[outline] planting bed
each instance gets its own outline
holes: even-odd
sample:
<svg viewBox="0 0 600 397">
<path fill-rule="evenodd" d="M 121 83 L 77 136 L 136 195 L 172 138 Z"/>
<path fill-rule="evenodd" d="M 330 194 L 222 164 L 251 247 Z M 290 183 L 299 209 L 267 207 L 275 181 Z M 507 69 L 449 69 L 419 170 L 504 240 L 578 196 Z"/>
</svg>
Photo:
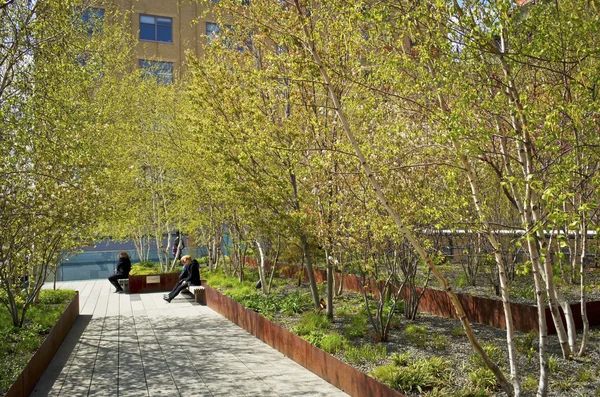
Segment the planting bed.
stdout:
<svg viewBox="0 0 600 397">
<path fill-rule="evenodd" d="M 397 316 L 388 341 L 377 343 L 368 324 L 364 324 L 362 333 L 358 331 L 354 320 L 357 316 L 355 310 L 363 299 L 350 291 L 335 299 L 335 320 L 324 333 L 336 332 L 342 336 L 348 335 L 346 348 L 332 353 L 336 356 L 366 374 L 376 375 L 407 395 L 454 396 L 469 396 L 504 395 L 499 389 L 490 386 L 494 379 L 481 365 L 466 337 L 458 320 L 427 314 L 420 314 L 415 321 L 407 321 L 401 314 Z M 586 357 L 573 360 L 562 360 L 556 336 L 549 336 L 548 343 L 550 358 L 550 396 L 596 396 L 600 387 L 599 361 L 600 329 L 594 328 L 591 333 Z M 537 351 L 537 337 L 532 333 L 517 332 L 518 368 L 523 384 L 524 396 L 534 396 L 539 370 Z M 506 338 L 504 331 L 493 327 L 472 323 L 475 334 L 490 356 L 500 365 L 507 376 L 509 372 L 507 359 Z M 271 316 L 274 321 L 288 329 L 292 329 L 302 322 L 302 317 L 277 314 Z M 428 373 L 433 367 L 437 368 L 432 379 L 399 379 L 395 375 L 395 371 L 412 374 L 417 377 Z M 291 294 L 297 289 L 308 295 L 307 285 L 298 286 L 291 282 L 285 286 L 282 293 Z M 303 336 L 308 340 L 319 341 L 319 332 Z M 399 366 L 378 368 L 390 364 L 395 360 Z M 387 355 L 378 357 L 377 351 L 385 350 Z M 371 350 L 363 350 L 368 345 Z"/>
</svg>

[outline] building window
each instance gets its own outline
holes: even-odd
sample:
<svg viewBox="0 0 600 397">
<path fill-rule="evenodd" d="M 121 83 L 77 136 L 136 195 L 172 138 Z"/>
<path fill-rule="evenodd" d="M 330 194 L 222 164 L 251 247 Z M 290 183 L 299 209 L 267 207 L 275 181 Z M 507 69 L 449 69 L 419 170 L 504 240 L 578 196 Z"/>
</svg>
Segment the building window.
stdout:
<svg viewBox="0 0 600 397">
<path fill-rule="evenodd" d="M 208 38 L 208 40 L 209 44 L 212 40 L 218 36 L 220 32 L 220 28 L 218 24 L 210 22 L 206 22 L 206 34 Z"/>
<path fill-rule="evenodd" d="M 139 36 L 140 40 L 154 41 L 172 43 L 172 18 L 153 16 L 140 14 L 140 32 Z"/>
<path fill-rule="evenodd" d="M 139 64 L 141 71 L 142 77 L 147 77 L 154 78 L 158 83 L 167 85 L 173 83 L 173 64 L 170 62 L 155 61 L 145 60 L 140 60 Z"/>
<path fill-rule="evenodd" d="M 105 11 L 104 9 L 96 8 L 87 8 L 81 11 L 81 25 L 90 35 L 96 32 L 102 31 L 103 24 Z"/>
</svg>

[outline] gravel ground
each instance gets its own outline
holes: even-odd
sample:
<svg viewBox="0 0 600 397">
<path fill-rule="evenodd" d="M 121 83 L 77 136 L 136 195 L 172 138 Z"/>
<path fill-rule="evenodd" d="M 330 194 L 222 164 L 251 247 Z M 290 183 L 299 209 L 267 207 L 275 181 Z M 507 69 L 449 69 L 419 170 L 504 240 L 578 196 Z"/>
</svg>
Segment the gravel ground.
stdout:
<svg viewBox="0 0 600 397">
<path fill-rule="evenodd" d="M 435 394 L 430 391 L 403 393 L 408 396 L 477 396 L 481 394 L 467 394 L 464 390 L 473 389 L 469 376 L 475 366 L 472 362 L 473 350 L 466 336 L 459 331 L 463 328 L 458 320 L 444 318 L 428 314 L 420 313 L 415 321 L 409 321 L 399 314 L 395 325 L 390 332 L 389 340 L 382 343 L 386 348 L 388 355 L 386 359 L 376 363 L 350 364 L 368 374 L 378 365 L 390 364 L 390 354 L 410 351 L 413 360 L 441 357 L 447 360 L 452 371 L 451 382 Z M 547 345 L 550 358 L 550 370 L 548 396 L 600 396 L 600 326 L 591 330 L 586 352 L 583 357 L 570 360 L 563 359 L 557 337 L 553 335 L 549 336 Z M 538 344 L 537 336 L 517 332 L 515 338 L 518 348 L 517 365 L 523 387 L 522 396 L 535 396 L 537 381 L 539 377 Z M 496 346 L 502 357 L 495 360 L 509 378 L 509 371 L 505 332 L 488 326 L 473 323 L 472 326 L 481 346 Z M 429 336 L 444 336 L 448 342 L 443 346 L 428 342 L 422 347 L 417 346 L 403 331 L 412 324 L 425 327 Z M 459 292 L 482 295 L 494 298 L 493 293 L 490 287 L 465 287 L 456 289 Z M 353 339 L 352 343 L 356 345 L 375 343 L 371 334 L 361 338 Z M 287 318 L 274 319 L 288 329 L 299 319 Z M 344 319 L 336 315 L 333 326 L 343 335 Z M 593 287 L 588 294 L 588 300 L 600 300 L 600 289 Z M 336 307 L 341 307 L 344 300 L 354 298 L 352 293 L 344 293 L 342 297 L 337 298 Z M 564 293 L 576 302 L 578 298 L 578 288 L 574 287 Z M 596 269 L 591 276 L 593 285 L 600 285 L 600 269 Z M 494 396 L 506 396 L 498 389 L 487 395 Z M 513 300 L 522 303 L 533 303 L 522 297 L 517 297 Z M 343 353 L 338 353 L 337 357 L 345 361 Z M 581 334 L 578 334 L 578 348 L 581 341 Z"/>
</svg>

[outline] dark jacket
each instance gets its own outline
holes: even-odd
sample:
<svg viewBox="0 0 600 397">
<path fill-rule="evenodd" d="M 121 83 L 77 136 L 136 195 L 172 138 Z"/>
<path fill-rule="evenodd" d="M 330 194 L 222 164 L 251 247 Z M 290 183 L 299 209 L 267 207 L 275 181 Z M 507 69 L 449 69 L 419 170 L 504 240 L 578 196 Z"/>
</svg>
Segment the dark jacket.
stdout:
<svg viewBox="0 0 600 397">
<path fill-rule="evenodd" d="M 200 275 L 199 264 L 197 260 L 193 259 L 190 264 L 185 267 L 179 279 L 185 281 L 191 285 L 200 285 Z"/>
<path fill-rule="evenodd" d="M 131 263 L 129 258 L 119 258 L 119 259 L 115 273 L 117 275 L 128 276 L 131 269 Z"/>
</svg>

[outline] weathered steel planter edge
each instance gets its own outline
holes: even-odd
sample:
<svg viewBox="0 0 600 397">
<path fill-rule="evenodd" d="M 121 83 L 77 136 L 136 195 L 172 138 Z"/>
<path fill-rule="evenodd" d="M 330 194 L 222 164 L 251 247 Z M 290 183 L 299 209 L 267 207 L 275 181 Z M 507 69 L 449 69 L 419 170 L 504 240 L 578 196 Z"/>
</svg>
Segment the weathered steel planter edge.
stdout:
<svg viewBox="0 0 600 397">
<path fill-rule="evenodd" d="M 178 280 L 180 275 L 179 273 L 159 273 L 161 274 L 143 275 L 129 275 L 129 294 L 138 293 L 149 293 L 170 291 L 174 287 Z M 154 278 L 159 277 L 159 282 L 148 283 L 149 278 Z"/>
</svg>

